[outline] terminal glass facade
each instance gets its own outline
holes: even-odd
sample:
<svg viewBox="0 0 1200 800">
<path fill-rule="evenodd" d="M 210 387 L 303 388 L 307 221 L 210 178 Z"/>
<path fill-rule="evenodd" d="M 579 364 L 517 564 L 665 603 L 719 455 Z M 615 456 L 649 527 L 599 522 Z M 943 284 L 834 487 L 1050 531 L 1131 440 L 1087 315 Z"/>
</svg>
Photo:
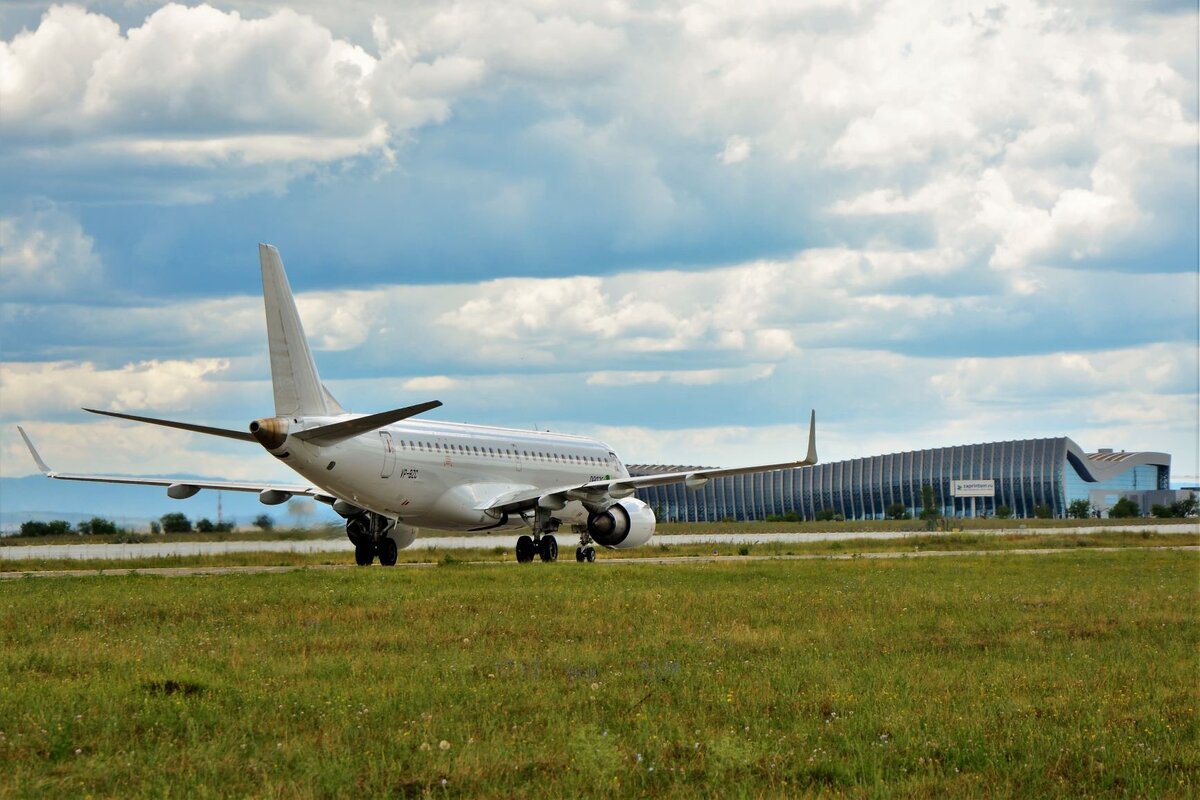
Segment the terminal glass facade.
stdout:
<svg viewBox="0 0 1200 800">
<path fill-rule="evenodd" d="M 1055 517 L 1063 517 L 1071 500 L 1086 499 L 1097 489 L 1119 491 L 1165 488 L 1169 485 L 1169 457 L 1164 454 L 1086 455 L 1067 437 L 981 444 L 899 453 L 786 470 L 713 479 L 697 492 L 678 484 L 640 489 L 637 494 L 664 521 L 718 521 L 723 519 L 750 520 L 794 513 L 808 521 L 829 510 L 848 519 L 883 519 L 891 505 L 899 505 L 915 517 L 922 512 L 922 487 L 932 486 L 936 506 L 944 516 L 994 516 L 997 508 L 1007 506 L 1015 517 L 1033 517 L 1037 506 L 1047 506 Z M 994 480 L 995 497 L 953 498 L 950 485 L 956 480 Z M 631 467 L 634 474 L 688 469 Z M 1159 463 L 1145 463 L 1147 457 L 1155 457 Z"/>
</svg>

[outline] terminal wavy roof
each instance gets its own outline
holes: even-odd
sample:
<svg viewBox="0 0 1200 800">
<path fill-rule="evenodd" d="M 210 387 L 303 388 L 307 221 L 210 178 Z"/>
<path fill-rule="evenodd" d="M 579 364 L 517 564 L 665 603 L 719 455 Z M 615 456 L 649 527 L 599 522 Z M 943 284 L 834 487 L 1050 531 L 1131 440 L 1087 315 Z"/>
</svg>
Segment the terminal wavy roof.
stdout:
<svg viewBox="0 0 1200 800">
<path fill-rule="evenodd" d="M 1147 451 L 1118 451 L 1103 450 L 1088 454 L 1069 437 L 1054 437 L 1049 441 L 1064 442 L 1067 459 L 1086 482 L 1105 482 L 1137 466 L 1145 465 L 1170 466 L 1172 457 L 1167 453 Z M 627 466 L 632 476 L 676 472 L 684 472 L 712 468 L 707 467 L 680 465 L 653 465 L 631 464 Z M 1044 441 L 1048 439 L 1025 439 L 963 446 L 976 447 L 986 444 L 1019 444 L 1025 442 Z M 946 447 L 904 452 L 934 452 L 953 448 Z M 846 459 L 852 461 L 862 459 Z"/>
<path fill-rule="evenodd" d="M 1135 467 L 1144 465 L 1171 466 L 1171 456 L 1165 453 L 1148 451 L 1125 451 L 1115 452 L 1103 450 L 1095 453 L 1085 453 L 1075 442 L 1067 438 L 1067 458 L 1083 479 L 1092 482 L 1105 482 Z"/>
</svg>

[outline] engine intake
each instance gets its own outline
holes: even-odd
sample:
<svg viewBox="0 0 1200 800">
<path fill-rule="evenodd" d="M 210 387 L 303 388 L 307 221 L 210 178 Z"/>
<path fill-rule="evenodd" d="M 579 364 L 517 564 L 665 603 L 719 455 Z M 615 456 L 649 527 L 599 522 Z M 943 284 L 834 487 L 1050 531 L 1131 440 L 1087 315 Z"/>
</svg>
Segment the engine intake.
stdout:
<svg viewBox="0 0 1200 800">
<path fill-rule="evenodd" d="M 640 546 L 648 542 L 655 530 L 655 518 L 652 510 L 642 501 L 631 498 L 618 501 L 603 511 L 592 513 L 587 519 L 587 529 L 590 536 L 597 544 L 610 549 L 627 549 Z"/>
</svg>

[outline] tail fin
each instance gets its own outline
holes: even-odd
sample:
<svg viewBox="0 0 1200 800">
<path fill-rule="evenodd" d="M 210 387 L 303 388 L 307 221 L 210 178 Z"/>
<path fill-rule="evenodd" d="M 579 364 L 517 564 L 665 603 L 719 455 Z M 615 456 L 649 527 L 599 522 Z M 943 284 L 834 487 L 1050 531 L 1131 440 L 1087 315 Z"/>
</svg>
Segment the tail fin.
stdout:
<svg viewBox="0 0 1200 800">
<path fill-rule="evenodd" d="M 345 413 L 321 383 L 296 307 L 278 251 L 273 245 L 259 244 L 259 250 L 276 416 L 331 415 Z"/>
</svg>

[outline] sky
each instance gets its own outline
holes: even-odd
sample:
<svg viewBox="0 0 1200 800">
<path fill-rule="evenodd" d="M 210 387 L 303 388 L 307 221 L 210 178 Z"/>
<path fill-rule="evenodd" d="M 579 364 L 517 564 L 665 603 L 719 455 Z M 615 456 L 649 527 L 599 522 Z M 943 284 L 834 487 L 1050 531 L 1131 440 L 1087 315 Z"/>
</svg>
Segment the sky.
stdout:
<svg viewBox="0 0 1200 800">
<path fill-rule="evenodd" d="M 36 472 L 15 430 L 22 424 L 57 470 L 280 480 L 287 472 L 256 446 L 86 415 L 81 405 L 237 428 L 272 411 L 256 243 L 279 246 L 324 380 L 345 407 L 367 413 L 438 398 L 436 418 L 601 436 L 629 462 L 734 466 L 783 460 L 803 453 L 808 410 L 816 408 L 822 460 L 1015 438 L 1069 436 L 1090 452 L 1103 447 L 1171 452 L 1175 481 L 1198 481 L 1198 9 L 1189 2 L 694 2 L 338 2 L 252 0 L 197 5 L 121 0 L 62 5 L 16 0 L 0 5 L 0 479 Z"/>
</svg>

